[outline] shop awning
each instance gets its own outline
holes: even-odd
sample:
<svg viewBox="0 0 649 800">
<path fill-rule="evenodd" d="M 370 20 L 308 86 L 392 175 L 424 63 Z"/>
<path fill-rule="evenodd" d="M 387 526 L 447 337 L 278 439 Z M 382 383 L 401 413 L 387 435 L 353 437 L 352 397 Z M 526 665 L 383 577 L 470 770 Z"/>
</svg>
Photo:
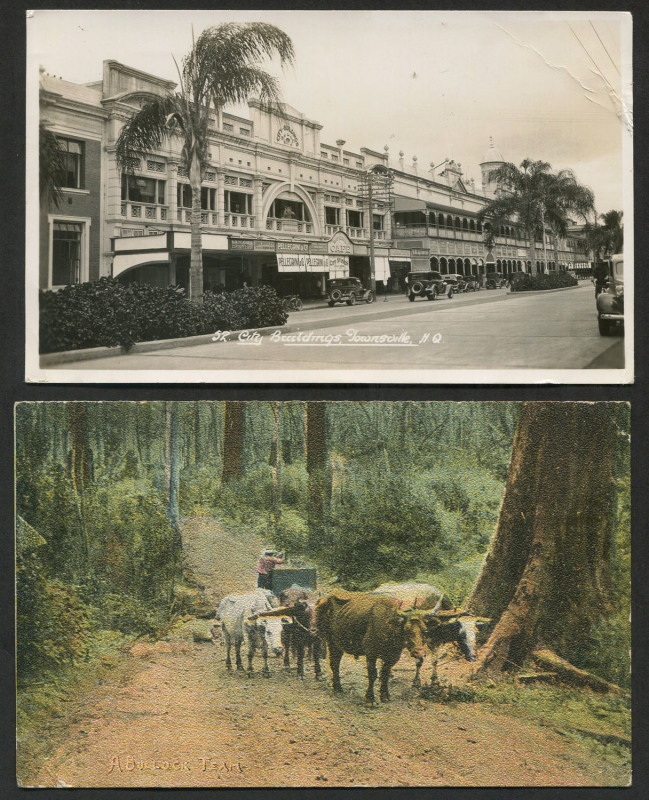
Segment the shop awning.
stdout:
<svg viewBox="0 0 649 800">
<path fill-rule="evenodd" d="M 390 276 L 389 258 L 385 256 L 374 256 L 375 274 L 375 280 L 387 281 Z"/>
<path fill-rule="evenodd" d="M 116 254 L 113 259 L 112 270 L 112 277 L 115 277 L 134 267 L 156 263 L 169 263 L 169 252 L 158 252 L 154 253 L 140 252 L 141 253 Z"/>
</svg>

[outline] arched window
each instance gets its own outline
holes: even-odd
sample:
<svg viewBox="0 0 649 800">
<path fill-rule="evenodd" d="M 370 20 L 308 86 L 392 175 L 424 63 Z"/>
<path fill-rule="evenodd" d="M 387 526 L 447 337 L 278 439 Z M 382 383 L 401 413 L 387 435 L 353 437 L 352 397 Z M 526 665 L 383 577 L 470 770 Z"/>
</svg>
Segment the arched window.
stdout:
<svg viewBox="0 0 649 800">
<path fill-rule="evenodd" d="M 465 217 L 462 221 L 462 226 L 463 230 L 468 231 L 468 221 Z"/>
<path fill-rule="evenodd" d="M 469 230 L 472 232 L 474 232 L 476 228 L 475 222 L 472 218 L 469 222 Z"/>
<path fill-rule="evenodd" d="M 446 220 L 446 226 L 449 228 L 453 228 L 453 219 L 451 215 L 447 215 Z"/>
</svg>

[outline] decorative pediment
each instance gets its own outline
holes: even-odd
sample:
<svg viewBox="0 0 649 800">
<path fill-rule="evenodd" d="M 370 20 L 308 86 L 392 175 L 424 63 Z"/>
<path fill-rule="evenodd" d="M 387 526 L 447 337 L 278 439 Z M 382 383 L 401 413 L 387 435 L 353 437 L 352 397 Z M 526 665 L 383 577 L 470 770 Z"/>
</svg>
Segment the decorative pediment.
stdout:
<svg viewBox="0 0 649 800">
<path fill-rule="evenodd" d="M 278 131 L 276 138 L 277 142 L 288 146 L 299 147 L 299 140 L 293 128 L 287 123 L 282 126 Z"/>
</svg>

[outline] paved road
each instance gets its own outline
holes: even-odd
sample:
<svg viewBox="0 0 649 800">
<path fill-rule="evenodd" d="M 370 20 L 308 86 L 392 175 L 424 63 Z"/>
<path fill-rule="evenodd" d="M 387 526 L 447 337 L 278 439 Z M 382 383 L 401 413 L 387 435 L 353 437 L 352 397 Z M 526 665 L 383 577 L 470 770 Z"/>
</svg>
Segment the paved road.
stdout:
<svg viewBox="0 0 649 800">
<path fill-rule="evenodd" d="M 314 309 L 292 314 L 287 329 L 268 336 L 218 342 L 81 362 L 67 366 L 83 370 L 320 370 L 324 369 L 383 370 L 432 369 L 436 370 L 549 369 L 620 368 L 624 366 L 623 338 L 619 337 L 600 337 L 597 327 L 591 283 L 574 289 L 549 293 L 512 295 L 503 290 L 487 291 L 428 302 L 409 303 L 405 297 L 395 296 L 371 305 Z"/>
</svg>

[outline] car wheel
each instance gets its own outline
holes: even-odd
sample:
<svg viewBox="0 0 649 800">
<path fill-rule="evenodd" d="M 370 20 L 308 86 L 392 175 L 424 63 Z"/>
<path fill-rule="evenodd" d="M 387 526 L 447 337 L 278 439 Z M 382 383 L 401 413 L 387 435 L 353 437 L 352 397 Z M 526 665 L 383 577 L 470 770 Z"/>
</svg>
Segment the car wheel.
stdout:
<svg viewBox="0 0 649 800">
<path fill-rule="evenodd" d="M 454 291 L 452 287 L 449 287 L 448 294 L 447 293 L 448 299 L 452 299 L 453 295 L 454 295 Z"/>
<path fill-rule="evenodd" d="M 342 294 L 340 290 L 338 289 L 334 289 L 331 293 L 331 300 L 335 302 L 339 302 L 342 298 Z"/>
<path fill-rule="evenodd" d="M 604 320 L 598 317 L 598 321 L 599 333 L 603 336 L 607 336 L 611 335 L 612 329 L 612 323 L 608 320 Z"/>
<path fill-rule="evenodd" d="M 355 305 L 356 301 L 356 295 L 352 293 L 349 297 L 347 301 L 347 305 L 351 306 Z"/>
<path fill-rule="evenodd" d="M 422 283 L 415 281 L 410 288 L 411 294 L 417 295 L 422 293 L 424 287 Z"/>
<path fill-rule="evenodd" d="M 327 302 L 329 307 L 333 307 L 335 303 L 333 302 L 335 301 L 331 300 Z"/>
<path fill-rule="evenodd" d="M 373 303 L 375 298 L 374 299 L 374 295 L 372 291 L 369 291 L 366 297 L 366 303 L 369 304 Z"/>
<path fill-rule="evenodd" d="M 414 302 L 415 300 L 415 296 L 411 293 L 409 294 L 408 295 L 408 299 L 410 302 Z"/>
</svg>

